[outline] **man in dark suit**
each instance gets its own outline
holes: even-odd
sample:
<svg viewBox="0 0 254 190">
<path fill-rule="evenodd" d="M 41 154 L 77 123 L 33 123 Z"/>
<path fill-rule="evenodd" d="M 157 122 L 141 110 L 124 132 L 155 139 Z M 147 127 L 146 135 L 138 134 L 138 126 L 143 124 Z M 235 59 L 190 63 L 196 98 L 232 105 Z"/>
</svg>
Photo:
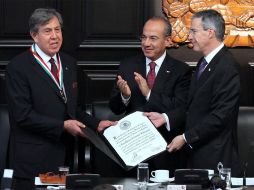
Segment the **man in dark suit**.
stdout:
<svg viewBox="0 0 254 190">
<path fill-rule="evenodd" d="M 224 166 L 232 168 L 232 175 L 238 175 L 239 170 L 237 139 L 237 119 L 239 106 L 240 84 L 238 69 L 238 65 L 227 48 L 223 45 L 223 40 L 225 28 L 225 22 L 221 14 L 213 10 L 207 10 L 193 14 L 189 37 L 190 41 L 193 45 L 194 50 L 202 53 L 204 57 L 198 62 L 197 69 L 192 79 L 188 101 L 188 107 L 186 123 L 186 129 L 184 133 L 174 138 L 168 146 L 169 152 L 173 152 L 179 150 L 185 145 L 187 145 L 189 152 L 187 164 L 191 168 L 204 168 L 217 170 L 217 166 L 218 162 L 222 162 Z M 153 113 L 147 113 L 146 115 L 151 118 L 153 115 L 153 122 L 157 122 L 156 125 L 160 125 L 165 122 L 158 122 L 156 119 L 162 118 L 162 116 L 156 118 Z"/>
<path fill-rule="evenodd" d="M 81 129 L 87 126 L 101 131 L 105 127 L 113 124 L 113 122 L 107 121 L 100 121 L 88 115 L 77 107 L 77 99 L 78 89 L 76 65 L 76 61 L 71 57 L 58 51 L 62 44 L 62 33 L 61 29 L 63 23 L 61 15 L 53 9 L 36 9 L 31 16 L 29 21 L 30 33 L 35 43 L 31 47 L 29 50 L 17 56 L 8 64 L 7 71 L 7 90 L 8 104 L 11 128 L 10 143 L 10 167 L 14 169 L 15 185 L 14 189 L 32 189 L 34 181 L 34 177 L 39 175 L 39 173 L 52 172 L 58 173 L 58 167 L 67 164 L 66 146 L 74 140 L 74 136 L 85 136 Z"/>
<path fill-rule="evenodd" d="M 185 119 L 180 115 L 178 113 L 178 109 L 183 108 L 186 106 L 191 74 L 191 69 L 187 64 L 173 58 L 166 52 L 166 48 L 172 46 L 171 35 L 172 28 L 168 20 L 162 17 L 153 17 L 145 23 L 141 37 L 141 45 L 143 54 L 123 60 L 120 64 L 118 75 L 116 80 L 116 84 L 113 88 L 109 104 L 112 111 L 117 114 L 128 114 L 137 110 L 144 111 L 156 111 L 162 113 L 169 112 L 168 124 L 157 128 L 167 141 L 169 141 L 177 135 L 182 133 Z M 152 159 L 149 163 L 150 170 L 159 169 L 169 169 L 172 176 L 175 169 L 184 167 L 184 157 L 181 152 L 171 155 L 165 152 Z M 151 84 L 151 80 L 149 76 L 152 69 L 149 64 L 152 62 L 155 63 L 155 79 Z"/>
</svg>

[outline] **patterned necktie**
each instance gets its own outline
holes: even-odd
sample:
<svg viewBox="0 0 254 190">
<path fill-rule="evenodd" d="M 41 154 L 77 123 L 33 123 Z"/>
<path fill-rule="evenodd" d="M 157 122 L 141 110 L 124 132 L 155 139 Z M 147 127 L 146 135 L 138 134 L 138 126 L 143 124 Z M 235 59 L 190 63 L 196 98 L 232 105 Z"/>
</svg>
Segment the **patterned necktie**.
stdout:
<svg viewBox="0 0 254 190">
<path fill-rule="evenodd" d="M 156 63 L 155 62 L 151 62 L 150 64 L 149 62 L 150 68 L 150 69 L 147 76 L 147 82 L 150 89 L 152 89 L 154 84 L 155 76 L 156 78 L 155 69 Z"/>
<path fill-rule="evenodd" d="M 54 77 L 59 84 L 59 80 L 57 74 L 57 69 L 58 71 L 56 64 L 55 65 L 55 61 L 52 57 L 49 61 L 51 64 L 51 72 Z"/>
<path fill-rule="evenodd" d="M 202 73 L 205 69 L 207 64 L 208 64 L 205 59 L 206 58 L 203 58 L 199 66 L 198 70 L 197 79 L 199 79 Z"/>
</svg>

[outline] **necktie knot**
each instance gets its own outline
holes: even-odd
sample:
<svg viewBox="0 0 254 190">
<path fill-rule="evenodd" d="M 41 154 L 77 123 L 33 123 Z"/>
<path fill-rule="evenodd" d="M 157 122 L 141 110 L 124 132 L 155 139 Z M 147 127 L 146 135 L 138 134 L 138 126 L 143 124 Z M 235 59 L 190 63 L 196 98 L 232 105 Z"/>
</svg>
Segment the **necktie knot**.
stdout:
<svg viewBox="0 0 254 190">
<path fill-rule="evenodd" d="M 155 70 L 156 64 L 155 62 L 151 62 L 149 63 L 150 69 L 151 70 Z"/>
<path fill-rule="evenodd" d="M 56 67 L 55 62 L 55 61 L 52 57 L 49 61 L 51 65 L 51 71 L 52 69 L 52 68 Z"/>
<path fill-rule="evenodd" d="M 156 63 L 155 62 L 151 62 L 149 63 L 150 69 L 147 76 L 147 82 L 150 89 L 154 88 L 153 87 L 156 75 L 155 71 Z"/>
</svg>

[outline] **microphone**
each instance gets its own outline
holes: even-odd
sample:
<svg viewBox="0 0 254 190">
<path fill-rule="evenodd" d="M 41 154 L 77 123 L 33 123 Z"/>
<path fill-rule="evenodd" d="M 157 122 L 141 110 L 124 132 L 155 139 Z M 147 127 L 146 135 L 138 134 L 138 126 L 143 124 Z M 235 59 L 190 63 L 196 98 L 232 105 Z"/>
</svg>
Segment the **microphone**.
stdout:
<svg viewBox="0 0 254 190">
<path fill-rule="evenodd" d="M 242 190 L 247 189 L 246 180 L 246 175 L 248 164 L 250 158 L 252 153 L 253 153 L 254 145 L 254 141 L 250 141 L 252 142 L 250 143 L 248 152 L 246 160 L 244 163 L 243 168 L 244 166 L 243 173 L 243 184 L 242 189 L 244 189 Z"/>
</svg>

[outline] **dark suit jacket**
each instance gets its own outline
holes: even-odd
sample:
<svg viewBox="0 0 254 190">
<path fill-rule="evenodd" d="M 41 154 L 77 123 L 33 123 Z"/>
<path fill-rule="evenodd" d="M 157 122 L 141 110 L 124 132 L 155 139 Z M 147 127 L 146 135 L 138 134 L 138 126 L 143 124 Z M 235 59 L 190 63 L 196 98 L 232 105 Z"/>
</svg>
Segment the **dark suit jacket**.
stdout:
<svg viewBox="0 0 254 190">
<path fill-rule="evenodd" d="M 169 142 L 178 134 L 182 134 L 184 130 L 185 119 L 185 115 L 179 112 L 180 108 L 184 109 L 187 103 L 187 98 L 191 76 L 191 71 L 190 67 L 186 64 L 175 59 L 171 57 L 167 54 L 164 60 L 156 77 L 153 89 L 151 90 L 151 94 L 148 102 L 140 91 L 138 86 L 134 78 L 134 72 L 138 72 L 146 79 L 146 68 L 145 57 L 141 55 L 124 60 L 121 62 L 118 75 L 122 76 L 124 80 L 126 80 L 132 92 L 129 104 L 126 106 L 122 103 L 121 96 L 120 92 L 116 85 L 113 89 L 110 100 L 110 107 L 114 113 L 118 114 L 125 113 L 127 114 L 138 110 L 145 111 L 154 111 L 162 113 L 168 113 L 171 131 L 169 133 L 164 125 L 158 129 L 164 137 L 167 142 Z M 167 164 L 171 161 L 165 161 Z M 158 166 L 163 169 L 163 166 Z M 172 163 L 169 164 L 173 165 Z"/>
<path fill-rule="evenodd" d="M 56 172 L 58 166 L 64 165 L 65 155 L 65 147 L 66 139 L 73 138 L 65 132 L 63 126 L 64 120 L 72 118 L 84 122 L 87 126 L 96 127 L 99 121 L 85 114 L 77 109 L 77 96 L 78 88 L 76 72 L 76 64 L 75 60 L 66 54 L 60 53 L 63 70 L 64 83 L 67 99 L 67 105 L 62 99 L 59 90 L 53 81 L 36 61 L 31 52 L 26 51 L 12 60 L 7 67 L 7 90 L 8 104 L 11 128 L 10 147 L 10 164 L 15 172 L 15 176 L 22 177 L 32 177 L 36 176 L 40 173 L 52 171 Z"/>
<path fill-rule="evenodd" d="M 238 66 L 231 54 L 225 46 L 218 52 L 208 65 L 198 80 L 196 78 L 196 73 L 192 79 L 188 104 L 188 108 L 186 124 L 186 130 L 185 135 L 187 142 L 194 148 L 190 150 L 190 156 L 188 156 L 188 165 L 192 168 L 207 168 L 217 170 L 217 166 L 218 162 L 222 162 L 225 167 L 231 167 L 233 171 L 233 175 L 239 168 L 238 167 L 237 128 L 237 120 L 239 105 L 238 106 L 240 91 L 240 83 L 238 70 Z"/>
<path fill-rule="evenodd" d="M 144 111 L 154 111 L 162 113 L 169 113 L 170 124 L 172 128 L 176 127 L 182 124 L 183 119 L 175 120 L 175 118 L 178 118 L 176 110 L 180 107 L 185 107 L 187 102 L 187 97 L 189 88 L 191 73 L 190 67 L 186 64 L 175 59 L 171 57 L 167 54 L 165 60 L 164 60 L 156 77 L 153 89 L 152 89 L 149 101 L 147 101 L 140 91 L 138 86 L 134 78 L 134 72 L 138 72 L 146 79 L 146 70 L 145 57 L 141 55 L 127 59 L 121 62 L 118 74 L 122 76 L 124 80 L 126 80 L 132 92 L 130 101 L 127 107 L 122 103 L 121 94 L 117 86 L 115 85 L 112 91 L 109 105 L 112 111 L 117 114 L 125 113 L 128 114 L 135 111 L 139 110 Z"/>
</svg>

